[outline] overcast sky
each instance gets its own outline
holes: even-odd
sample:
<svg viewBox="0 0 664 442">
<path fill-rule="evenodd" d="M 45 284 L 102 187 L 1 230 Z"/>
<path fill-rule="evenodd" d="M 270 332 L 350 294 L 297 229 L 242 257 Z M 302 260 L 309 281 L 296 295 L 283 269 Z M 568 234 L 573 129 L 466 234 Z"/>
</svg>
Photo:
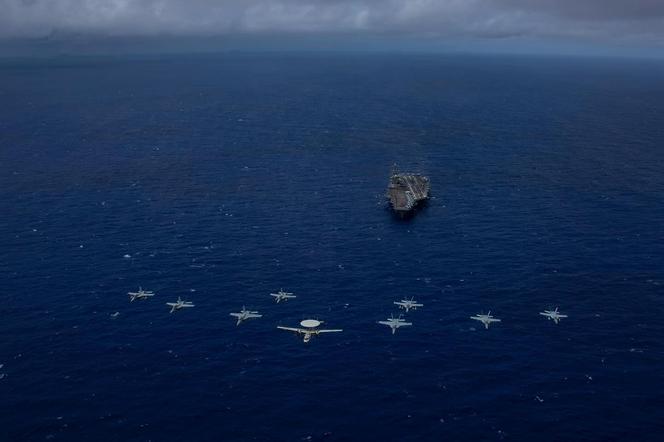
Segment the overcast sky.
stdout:
<svg viewBox="0 0 664 442">
<path fill-rule="evenodd" d="M 664 48 L 664 0 L 337 0 L 0 0 L 0 39 L 6 40 L 70 36 L 112 37 L 161 36 L 239 36 L 311 34 L 332 35 L 377 36 L 436 39 L 463 38 L 479 40 L 512 39 L 564 39 L 568 41 L 640 44 Z"/>
</svg>

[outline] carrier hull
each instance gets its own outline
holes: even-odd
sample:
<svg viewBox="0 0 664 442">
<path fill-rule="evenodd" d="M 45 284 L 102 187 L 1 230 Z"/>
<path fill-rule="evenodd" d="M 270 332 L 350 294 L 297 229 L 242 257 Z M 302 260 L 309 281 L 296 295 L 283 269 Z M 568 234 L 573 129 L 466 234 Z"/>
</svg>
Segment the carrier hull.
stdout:
<svg viewBox="0 0 664 442">
<path fill-rule="evenodd" d="M 429 178 L 425 176 L 417 174 L 401 173 L 395 172 L 391 175 L 387 193 L 387 197 L 390 205 L 394 212 L 400 215 L 404 216 L 413 212 L 417 206 L 429 198 L 430 188 Z"/>
</svg>

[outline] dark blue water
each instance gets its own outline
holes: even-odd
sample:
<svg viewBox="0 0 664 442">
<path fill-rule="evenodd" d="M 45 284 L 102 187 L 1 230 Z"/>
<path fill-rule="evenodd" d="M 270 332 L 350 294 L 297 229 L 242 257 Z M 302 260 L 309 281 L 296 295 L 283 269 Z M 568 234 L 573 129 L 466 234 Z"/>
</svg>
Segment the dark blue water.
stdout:
<svg viewBox="0 0 664 442">
<path fill-rule="evenodd" d="M 475 440 L 563 441 L 659 441 L 664 423 L 664 65 L 652 61 L 384 55 L 237 55 L 122 59 L 1 60 L 0 66 L 0 374 L 0 440 L 122 441 Z M 424 172 L 431 177 L 434 198 L 412 220 L 401 222 L 386 209 L 383 196 L 390 168 L 395 161 L 404 169 Z M 395 311 L 392 301 L 412 295 L 426 306 L 407 316 L 415 325 L 394 335 L 375 323 Z M 344 333 L 321 336 L 306 345 L 296 336 L 274 328 L 316 317 Z M 265 316 L 237 327 L 228 314 L 246 305 Z M 487 330 L 467 317 L 489 309 L 504 321 Z M 155 299 L 129 304 L 126 293 L 140 286 L 157 292 Z M 183 296 L 197 307 L 170 316 L 164 303 Z M 276 306 L 267 294 L 284 286 L 299 298 Z M 557 326 L 537 313 L 556 306 L 570 316 Z"/>
</svg>

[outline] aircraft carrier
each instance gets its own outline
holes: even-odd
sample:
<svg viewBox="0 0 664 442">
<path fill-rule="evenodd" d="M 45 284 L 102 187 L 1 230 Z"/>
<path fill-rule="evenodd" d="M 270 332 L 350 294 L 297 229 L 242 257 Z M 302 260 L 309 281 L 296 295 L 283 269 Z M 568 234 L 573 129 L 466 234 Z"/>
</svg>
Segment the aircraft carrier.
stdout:
<svg viewBox="0 0 664 442">
<path fill-rule="evenodd" d="M 423 175 L 406 173 L 400 173 L 395 166 L 391 174 L 387 192 L 387 197 L 393 210 L 399 215 L 404 216 L 412 213 L 416 206 L 421 202 L 429 198 L 430 184 L 429 178 Z"/>
</svg>

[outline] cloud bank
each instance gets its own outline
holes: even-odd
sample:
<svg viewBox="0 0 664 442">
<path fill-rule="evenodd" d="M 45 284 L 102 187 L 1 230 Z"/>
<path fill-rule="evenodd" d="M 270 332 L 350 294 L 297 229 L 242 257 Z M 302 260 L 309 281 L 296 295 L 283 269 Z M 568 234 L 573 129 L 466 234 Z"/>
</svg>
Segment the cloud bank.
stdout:
<svg viewBox="0 0 664 442">
<path fill-rule="evenodd" d="M 345 0 L 0 0 L 0 39 L 41 38 L 57 35 L 130 36 L 215 36 L 253 34 L 340 34 L 403 35 L 429 37 L 466 37 L 487 39 L 513 37 L 570 37 L 578 39 L 633 40 L 664 45 L 664 0 Z"/>
</svg>

